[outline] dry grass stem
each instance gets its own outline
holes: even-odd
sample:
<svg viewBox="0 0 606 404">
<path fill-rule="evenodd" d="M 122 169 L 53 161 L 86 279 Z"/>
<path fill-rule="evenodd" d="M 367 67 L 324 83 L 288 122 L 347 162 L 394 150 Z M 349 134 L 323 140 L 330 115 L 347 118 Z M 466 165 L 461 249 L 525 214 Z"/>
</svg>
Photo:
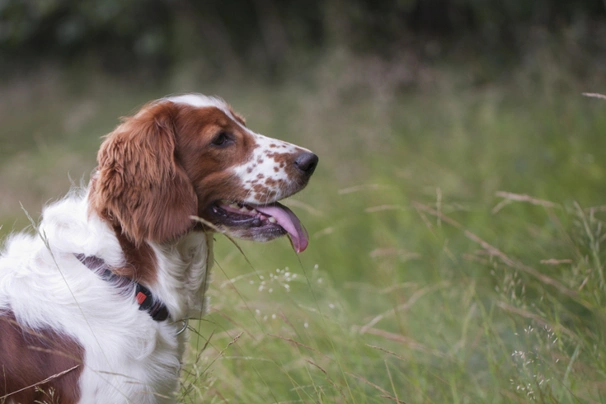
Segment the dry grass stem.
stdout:
<svg viewBox="0 0 606 404">
<path fill-rule="evenodd" d="M 268 334 L 268 336 L 286 341 L 294 346 L 302 347 L 308 350 L 316 353 L 319 354 L 328 359 L 330 359 L 330 357 L 323 353 L 309 346 L 290 338 L 284 337 L 277 335 L 272 334 Z"/>
<path fill-rule="evenodd" d="M 551 324 L 542 317 L 536 314 L 530 312 L 526 310 L 512 306 L 506 303 L 501 301 L 497 301 L 496 304 L 498 307 L 506 311 L 534 321 L 542 326 L 546 326 L 560 331 L 565 334 L 571 338 L 576 340 L 577 338 L 576 334 L 575 334 L 564 326 L 557 324 Z"/>
<path fill-rule="evenodd" d="M 408 301 L 402 304 L 383 313 L 376 316 L 370 321 L 366 324 L 360 327 L 360 334 L 366 333 L 369 329 L 388 316 L 395 315 L 396 313 L 408 310 L 411 306 L 415 304 L 417 300 L 428 293 L 447 286 L 448 282 L 440 282 L 440 283 L 421 289 L 417 291 L 412 294 Z"/>
<path fill-rule="evenodd" d="M 77 362 L 81 363 L 81 361 L 79 358 L 72 355 L 68 353 L 60 351 L 56 349 L 49 349 L 40 347 L 32 346 L 28 346 L 27 348 L 31 350 L 48 353 L 55 355 L 62 356 L 68 358 Z"/>
<path fill-rule="evenodd" d="M 221 350 L 217 356 L 211 361 L 203 371 L 202 373 L 206 373 L 211 366 L 220 358 L 223 357 L 224 354 L 229 348 L 231 346 L 237 342 L 243 334 L 243 332 L 241 332 L 229 342 L 225 348 Z"/>
<path fill-rule="evenodd" d="M 585 92 L 581 95 L 591 98 L 596 98 L 604 100 L 606 100 L 606 95 L 605 95 L 598 93 L 593 93 Z"/>
<path fill-rule="evenodd" d="M 420 343 L 412 339 L 399 334 L 392 333 L 384 330 L 374 328 L 370 328 L 365 332 L 368 334 L 379 336 L 389 340 L 405 344 L 412 349 L 415 350 L 426 353 L 429 353 L 435 356 L 444 358 L 448 356 L 447 355 L 439 351 L 431 349 Z"/>
<path fill-rule="evenodd" d="M 4 400 L 9 397 L 16 394 L 29 389 L 48 383 L 48 382 L 64 375 L 78 368 L 81 365 L 76 365 L 63 371 L 50 376 L 42 381 L 36 383 L 25 387 L 2 396 L 0 396 L 0 400 Z"/>
<path fill-rule="evenodd" d="M 389 186 L 380 184 L 364 184 L 362 185 L 354 186 L 347 188 L 341 189 L 337 192 L 341 195 L 357 192 L 364 191 L 369 191 L 381 189 L 389 188 Z"/>
<path fill-rule="evenodd" d="M 571 264 L 574 262 L 570 259 L 552 259 L 541 260 L 540 263 L 546 265 L 556 265 L 567 264 Z"/>
<path fill-rule="evenodd" d="M 346 372 L 346 374 L 376 389 L 382 393 L 383 393 L 383 397 L 391 400 L 397 403 L 407 404 L 405 402 L 391 395 L 389 392 L 377 385 L 360 376 L 353 374 L 349 372 Z"/>
<path fill-rule="evenodd" d="M 310 359 L 306 359 L 305 361 L 318 369 L 322 372 L 327 376 L 328 376 L 328 372 L 320 366 L 311 360 Z"/>
<path fill-rule="evenodd" d="M 325 214 L 321 211 L 312 206 L 301 201 L 295 199 L 289 198 L 288 200 L 288 204 L 290 207 L 294 207 L 302 209 L 311 214 L 315 216 L 325 216 Z"/>
<path fill-rule="evenodd" d="M 507 205 L 512 202 L 526 202 L 535 205 L 542 206 L 546 208 L 560 208 L 560 206 L 552 202 L 545 200 L 537 199 L 525 194 L 518 194 L 502 191 L 498 191 L 495 195 L 504 199 L 492 209 L 491 213 L 494 214 L 498 213 L 501 209 Z"/>
<path fill-rule="evenodd" d="M 382 205 L 370 207 L 365 209 L 366 214 L 367 213 L 374 213 L 383 211 L 396 210 L 405 210 L 405 207 L 401 205 L 390 205 L 386 204 L 388 205 Z"/>
<path fill-rule="evenodd" d="M 402 361 L 405 361 L 405 358 L 393 352 L 381 347 L 368 344 L 365 345 L 371 348 L 382 351 Z"/>
<path fill-rule="evenodd" d="M 592 305 L 580 296 L 578 292 L 567 287 L 555 279 L 544 274 L 535 269 L 513 259 L 509 257 L 501 251 L 462 226 L 461 224 L 450 218 L 423 204 L 413 201 L 413 205 L 418 209 L 433 215 L 440 215 L 443 221 L 464 232 L 465 236 L 469 239 L 477 243 L 491 255 L 499 258 L 506 265 L 526 273 L 537 279 L 544 284 L 552 286 L 562 293 L 574 299 L 578 302 L 586 307 L 591 307 Z"/>
</svg>

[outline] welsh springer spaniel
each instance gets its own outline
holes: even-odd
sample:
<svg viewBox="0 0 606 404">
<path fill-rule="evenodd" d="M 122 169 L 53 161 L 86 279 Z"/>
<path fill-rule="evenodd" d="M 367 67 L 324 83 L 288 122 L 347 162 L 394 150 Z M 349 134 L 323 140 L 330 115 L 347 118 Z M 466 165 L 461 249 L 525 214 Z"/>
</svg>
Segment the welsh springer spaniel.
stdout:
<svg viewBox="0 0 606 404">
<path fill-rule="evenodd" d="M 66 403 L 173 403 L 186 341 L 184 330 L 188 318 L 202 315 L 212 262 L 213 231 L 245 239 L 265 242 L 288 233 L 294 249 L 301 253 L 308 245 L 307 233 L 293 212 L 277 201 L 304 189 L 318 162 L 318 157 L 306 149 L 257 134 L 246 127 L 244 119 L 220 99 L 193 94 L 162 98 L 143 107 L 136 115 L 127 118 L 105 138 L 98 154 L 98 165 L 86 190 L 74 190 L 64 199 L 46 207 L 35 235 L 17 234 L 10 236 L 0 257 L 0 403 L 28 403 L 48 401 Z"/>
</svg>

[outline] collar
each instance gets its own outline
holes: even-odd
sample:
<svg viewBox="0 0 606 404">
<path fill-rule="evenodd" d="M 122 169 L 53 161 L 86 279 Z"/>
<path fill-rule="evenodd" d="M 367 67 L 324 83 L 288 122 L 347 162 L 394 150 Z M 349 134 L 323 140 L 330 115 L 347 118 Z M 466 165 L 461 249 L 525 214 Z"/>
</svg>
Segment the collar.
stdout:
<svg viewBox="0 0 606 404">
<path fill-rule="evenodd" d="M 130 290 L 134 289 L 135 293 L 135 299 L 139 306 L 139 310 L 143 310 L 147 311 L 154 321 L 160 322 L 166 320 L 169 316 L 167 308 L 160 300 L 154 297 L 148 288 L 128 278 L 116 274 L 111 271 L 109 265 L 101 259 L 95 256 L 86 256 L 83 254 L 74 254 L 79 261 L 89 269 L 100 276 L 104 280 L 116 286 L 117 288 Z"/>
</svg>

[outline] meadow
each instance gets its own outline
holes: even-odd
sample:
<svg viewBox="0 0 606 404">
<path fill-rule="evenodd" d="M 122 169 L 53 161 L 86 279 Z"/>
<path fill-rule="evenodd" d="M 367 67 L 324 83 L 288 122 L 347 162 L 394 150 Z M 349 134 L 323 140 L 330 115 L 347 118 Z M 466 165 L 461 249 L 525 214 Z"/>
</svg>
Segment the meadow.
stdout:
<svg viewBox="0 0 606 404">
<path fill-rule="evenodd" d="M 216 236 L 215 263 L 208 316 L 190 322 L 191 348 L 183 373 L 180 403 L 235 403 L 601 403 L 606 402 L 606 281 L 604 252 L 606 208 L 606 101 L 582 96 L 583 91 L 601 91 L 559 70 L 523 70 L 477 84 L 460 71 L 432 72 L 427 82 L 409 88 L 390 81 L 392 76 L 357 70 L 337 60 L 312 74 L 273 84 L 256 84 L 246 80 L 177 80 L 164 86 L 126 85 L 105 77 L 80 86 L 81 77 L 68 77 L 56 72 L 4 85 L 0 109 L 0 236 L 29 225 L 20 204 L 35 218 L 46 201 L 62 197 L 72 185 L 89 178 L 101 136 L 144 102 L 177 91 L 194 91 L 224 96 L 255 131 L 306 146 L 320 155 L 320 164 L 308 188 L 285 203 L 297 213 L 310 234 L 310 248 L 297 257 L 286 238 L 262 245 Z"/>
</svg>

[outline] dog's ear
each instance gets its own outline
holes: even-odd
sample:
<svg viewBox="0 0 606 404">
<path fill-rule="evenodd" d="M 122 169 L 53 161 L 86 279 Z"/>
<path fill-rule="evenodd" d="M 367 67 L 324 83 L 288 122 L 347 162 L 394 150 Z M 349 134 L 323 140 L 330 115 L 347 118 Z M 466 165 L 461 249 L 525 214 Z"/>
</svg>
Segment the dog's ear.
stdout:
<svg viewBox="0 0 606 404">
<path fill-rule="evenodd" d="M 127 119 L 107 136 L 98 153 L 98 168 L 92 182 L 90 194 L 91 207 L 103 217 L 121 228 L 123 233 L 138 246 L 145 240 L 162 243 L 173 239 L 187 232 L 193 225 L 190 216 L 196 214 L 197 200 L 192 184 L 183 169 L 176 160 L 175 151 L 176 142 L 173 122 L 176 111 L 171 104 L 159 104 L 145 107 L 136 115 Z"/>
</svg>

